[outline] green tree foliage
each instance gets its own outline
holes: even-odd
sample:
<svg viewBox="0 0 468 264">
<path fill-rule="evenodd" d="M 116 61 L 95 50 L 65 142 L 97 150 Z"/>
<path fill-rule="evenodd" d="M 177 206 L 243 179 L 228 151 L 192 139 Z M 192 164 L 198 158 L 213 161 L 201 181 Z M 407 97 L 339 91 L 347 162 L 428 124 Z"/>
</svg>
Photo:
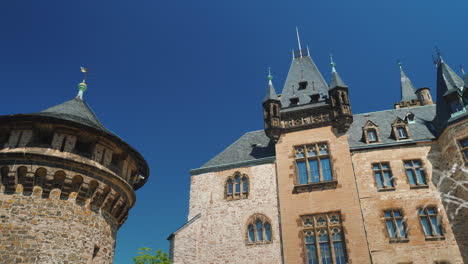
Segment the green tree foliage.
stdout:
<svg viewBox="0 0 468 264">
<path fill-rule="evenodd" d="M 140 248 L 138 253 L 139 255 L 133 258 L 134 264 L 172 264 L 169 259 L 168 253 L 162 252 L 162 250 L 156 250 L 153 254 L 152 249 L 144 247 Z"/>
</svg>

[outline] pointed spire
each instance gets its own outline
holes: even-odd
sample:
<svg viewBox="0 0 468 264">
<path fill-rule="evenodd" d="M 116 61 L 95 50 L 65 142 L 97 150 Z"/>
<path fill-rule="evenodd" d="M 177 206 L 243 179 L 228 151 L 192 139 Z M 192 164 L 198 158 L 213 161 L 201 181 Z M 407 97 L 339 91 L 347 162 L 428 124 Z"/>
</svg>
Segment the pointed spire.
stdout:
<svg viewBox="0 0 468 264">
<path fill-rule="evenodd" d="M 404 101 L 418 100 L 416 93 L 415 94 L 415 89 L 410 79 L 408 78 L 403 70 L 401 61 L 398 61 L 398 64 L 400 72 L 400 81 L 401 99 L 402 103 Z"/>
<path fill-rule="evenodd" d="M 302 52 L 301 44 L 300 39 L 298 27 L 296 27 L 297 38 L 299 50 L 300 55 L 301 59 L 303 55 Z"/>
<path fill-rule="evenodd" d="M 82 82 L 78 84 L 78 93 L 76 97 L 77 98 L 82 100 L 83 99 L 83 95 L 87 88 L 86 80 L 88 72 L 88 69 L 83 67 L 80 67 L 80 69 L 84 76 Z"/>
<path fill-rule="evenodd" d="M 279 100 L 272 82 L 273 77 L 271 74 L 271 69 L 269 66 L 268 71 L 269 73 L 267 77 L 268 81 L 268 86 L 266 95 L 263 101 L 264 102 L 268 101 L 269 100 Z"/>
<path fill-rule="evenodd" d="M 330 89 L 337 87 L 348 87 L 343 81 L 339 75 L 335 68 L 336 65 L 333 60 L 332 54 L 330 54 L 330 61 L 331 61 L 330 65 L 332 69 L 331 80 L 329 86 Z"/>
</svg>

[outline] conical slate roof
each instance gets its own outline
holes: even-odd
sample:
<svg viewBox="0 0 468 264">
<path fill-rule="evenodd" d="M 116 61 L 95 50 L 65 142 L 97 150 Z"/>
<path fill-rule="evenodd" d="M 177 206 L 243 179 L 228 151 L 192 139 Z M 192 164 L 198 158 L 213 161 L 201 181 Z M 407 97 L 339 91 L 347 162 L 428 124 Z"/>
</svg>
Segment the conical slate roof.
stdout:
<svg viewBox="0 0 468 264">
<path fill-rule="evenodd" d="M 310 103 L 310 95 L 317 94 L 328 95 L 328 86 L 315 64 L 310 56 L 304 56 L 300 57 L 294 58 L 290 67 L 282 93 L 281 100 L 282 107 L 287 107 L 291 105 L 291 98 L 298 98 L 298 102 L 297 105 L 302 105 Z M 305 89 L 299 89 L 299 83 L 307 81 L 307 85 Z"/>
<path fill-rule="evenodd" d="M 415 92 L 415 89 L 411 81 L 406 75 L 401 66 L 400 67 L 400 81 L 401 97 L 401 101 L 407 101 L 416 100 L 418 99 Z"/>
<path fill-rule="evenodd" d="M 108 132 L 108 131 L 99 120 L 87 103 L 83 100 L 79 98 L 73 98 L 73 99 L 49 108 L 37 113 L 37 115 L 48 116 L 75 122 L 81 124 L 93 127 L 94 128 Z"/>
<path fill-rule="evenodd" d="M 272 79 L 269 79 L 269 83 L 267 89 L 266 95 L 263 101 L 264 102 L 268 101 L 269 100 L 278 100 L 278 97 L 276 93 L 275 89 L 271 80 Z"/>
<path fill-rule="evenodd" d="M 332 71 L 330 85 L 329 84 L 330 89 L 337 87 L 348 87 L 343 81 L 333 66 Z"/>
</svg>

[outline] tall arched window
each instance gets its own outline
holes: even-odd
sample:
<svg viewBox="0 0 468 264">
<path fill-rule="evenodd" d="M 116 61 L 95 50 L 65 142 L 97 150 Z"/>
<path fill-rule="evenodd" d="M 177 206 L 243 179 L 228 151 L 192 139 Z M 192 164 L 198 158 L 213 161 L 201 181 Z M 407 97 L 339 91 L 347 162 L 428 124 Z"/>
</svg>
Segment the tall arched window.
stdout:
<svg viewBox="0 0 468 264">
<path fill-rule="evenodd" d="M 269 219 L 265 215 L 261 214 L 255 214 L 249 218 L 247 225 L 247 241 L 246 239 L 247 244 L 260 244 L 271 243 L 272 239 L 272 232 L 271 223 Z"/>
<path fill-rule="evenodd" d="M 225 186 L 225 198 L 228 200 L 232 200 L 245 199 L 248 197 L 249 189 L 249 179 L 247 175 L 237 172 L 230 176 L 226 179 Z"/>
</svg>

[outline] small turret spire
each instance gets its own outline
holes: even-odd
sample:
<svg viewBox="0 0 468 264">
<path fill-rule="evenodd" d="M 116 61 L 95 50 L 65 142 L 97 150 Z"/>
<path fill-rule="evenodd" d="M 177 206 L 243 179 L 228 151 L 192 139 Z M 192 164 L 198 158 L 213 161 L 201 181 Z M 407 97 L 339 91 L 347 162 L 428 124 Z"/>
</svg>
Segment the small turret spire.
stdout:
<svg viewBox="0 0 468 264">
<path fill-rule="evenodd" d="M 88 69 L 83 67 L 80 67 L 80 69 L 83 74 L 83 78 L 82 82 L 78 84 L 78 93 L 76 97 L 79 99 L 83 99 L 83 95 L 84 93 L 87 89 L 86 78 L 87 80 Z"/>
<path fill-rule="evenodd" d="M 301 44 L 300 39 L 298 27 L 296 27 L 297 38 L 299 50 L 300 55 L 301 59 L 303 57 L 302 52 Z"/>
<path fill-rule="evenodd" d="M 330 65 L 332 69 L 331 80 L 329 86 L 330 89 L 337 87 L 347 87 L 347 86 L 343 81 L 336 70 L 335 65 L 336 67 L 336 65 L 333 60 L 332 54 L 330 54 L 330 61 L 331 61 Z"/>
<path fill-rule="evenodd" d="M 269 66 L 268 71 L 268 77 L 267 75 L 268 82 L 268 86 L 266 95 L 263 101 L 264 102 L 268 101 L 269 100 L 278 100 L 278 96 L 277 95 L 274 87 L 272 81 L 273 77 L 271 74 L 271 69 Z"/>
<path fill-rule="evenodd" d="M 401 97 L 401 101 L 407 101 L 416 100 L 418 99 L 416 93 L 415 94 L 415 89 L 410 79 L 408 78 L 403 70 L 401 61 L 399 59 L 397 63 L 400 71 L 400 81 Z"/>
</svg>

